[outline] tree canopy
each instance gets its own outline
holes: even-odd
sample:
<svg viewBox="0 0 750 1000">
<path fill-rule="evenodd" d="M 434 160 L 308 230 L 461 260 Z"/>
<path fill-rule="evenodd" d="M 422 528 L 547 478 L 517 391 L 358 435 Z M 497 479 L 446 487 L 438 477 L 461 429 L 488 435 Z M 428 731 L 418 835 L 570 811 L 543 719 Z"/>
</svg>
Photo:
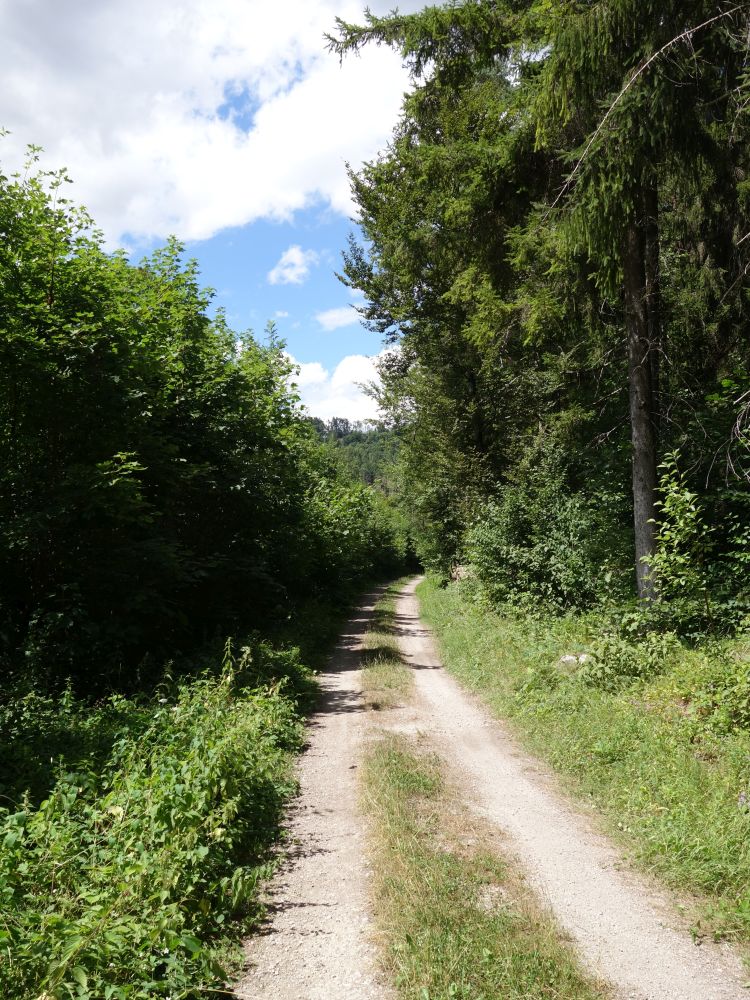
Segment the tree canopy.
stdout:
<svg viewBox="0 0 750 1000">
<path fill-rule="evenodd" d="M 367 44 L 387 44 L 402 52 L 414 81 L 387 151 L 351 175 L 364 241 L 352 240 L 344 262 L 344 281 L 365 292 L 364 319 L 401 348 L 383 367 L 383 401 L 409 429 L 402 458 L 425 558 L 444 566 L 465 557 L 474 526 L 492 521 L 504 555 L 536 561 L 540 578 L 567 559 L 581 531 L 612 556 L 613 575 L 627 592 L 634 578 L 641 597 L 653 597 L 658 586 L 659 465 L 677 451 L 681 467 L 715 517 L 716 554 L 728 541 L 725 518 L 746 504 L 747 276 L 750 259 L 748 196 L 748 11 L 745 5 L 703 2 L 657 4 L 620 0 L 557 3 L 468 0 L 409 15 L 367 16 L 362 27 L 341 22 L 329 43 L 343 57 Z M 604 585 L 581 579 L 580 592 L 590 595 Z M 550 527 L 559 522 L 560 541 L 550 549 Z M 630 570 L 623 560 L 623 538 L 630 538 Z"/>
<path fill-rule="evenodd" d="M 300 602 L 346 587 L 397 558 L 386 503 L 337 469 L 323 453 L 297 402 L 293 369 L 272 329 L 265 343 L 230 329 L 221 310 L 210 316 L 211 292 L 200 287 L 196 263 L 184 260 L 181 246 L 175 240 L 134 266 L 123 253 L 107 253 L 88 216 L 68 199 L 66 173 L 35 174 L 33 153 L 27 176 L 0 177 L 0 662 L 4 672 L 54 686 L 71 677 L 92 691 L 136 687 L 159 675 L 165 660 L 188 653 L 215 636 L 280 625 Z"/>
</svg>

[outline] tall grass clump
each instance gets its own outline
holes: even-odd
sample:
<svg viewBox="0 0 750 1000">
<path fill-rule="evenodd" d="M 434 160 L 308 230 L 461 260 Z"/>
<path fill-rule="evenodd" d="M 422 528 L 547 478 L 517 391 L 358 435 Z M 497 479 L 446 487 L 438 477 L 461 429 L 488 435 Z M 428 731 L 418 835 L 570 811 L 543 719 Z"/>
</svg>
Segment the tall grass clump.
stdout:
<svg viewBox="0 0 750 1000">
<path fill-rule="evenodd" d="M 290 760 L 302 737 L 295 699 L 286 692 L 284 680 L 249 689 L 242 684 L 255 671 L 248 650 L 237 665 L 228 659 L 219 677 L 206 676 L 164 692 L 150 704 L 149 725 L 124 730 L 114 742 L 107 763 L 101 768 L 80 766 L 60 774 L 50 794 L 36 807 L 29 798 L 0 812 L 0 981 L 4 1000 L 145 1000 L 156 997 L 189 998 L 225 984 L 227 943 L 257 910 L 255 889 L 266 868 L 268 848 L 277 831 L 281 805 L 294 786 Z"/>
</svg>

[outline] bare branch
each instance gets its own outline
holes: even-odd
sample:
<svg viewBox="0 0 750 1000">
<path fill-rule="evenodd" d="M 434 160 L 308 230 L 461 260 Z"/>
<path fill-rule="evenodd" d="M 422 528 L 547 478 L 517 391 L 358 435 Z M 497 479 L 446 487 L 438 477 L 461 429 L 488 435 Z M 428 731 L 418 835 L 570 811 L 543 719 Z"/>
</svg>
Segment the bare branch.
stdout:
<svg viewBox="0 0 750 1000">
<path fill-rule="evenodd" d="M 713 17 L 697 26 L 686 30 L 669 41 L 651 56 L 636 69 L 620 91 L 606 112 L 595 131 L 589 139 L 581 155 L 557 196 L 545 215 L 543 221 L 548 217 L 571 186 L 575 178 L 591 150 L 617 106 L 633 85 L 663 53 L 683 40 L 691 40 L 694 34 L 710 25 L 743 9 L 744 4 L 734 7 Z"/>
</svg>

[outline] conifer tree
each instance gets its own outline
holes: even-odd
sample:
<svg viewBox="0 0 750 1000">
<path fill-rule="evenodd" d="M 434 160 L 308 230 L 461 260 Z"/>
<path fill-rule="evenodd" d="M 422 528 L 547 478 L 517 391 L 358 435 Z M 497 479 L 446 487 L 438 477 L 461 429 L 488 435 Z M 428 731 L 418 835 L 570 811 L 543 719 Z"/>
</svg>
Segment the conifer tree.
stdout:
<svg viewBox="0 0 750 1000">
<path fill-rule="evenodd" d="M 445 388 L 474 350 L 469 373 L 480 377 L 485 443 L 479 452 L 497 455 L 489 470 L 495 480 L 543 413 L 545 394 L 565 406 L 556 354 L 579 351 L 572 405 L 586 405 L 586 382 L 593 363 L 581 358 L 604 351 L 607 377 L 615 378 L 622 357 L 621 387 L 628 393 L 635 565 L 639 597 L 652 599 L 657 584 L 647 565 L 654 550 L 658 461 L 674 436 L 675 411 L 719 374 L 737 328 L 746 264 L 732 228 L 742 215 L 748 14 L 747 5 L 696 0 L 571 0 L 563 3 L 466 0 L 406 16 L 375 17 L 367 11 L 363 27 L 340 22 L 331 46 L 342 55 L 370 43 L 397 47 L 413 73 L 414 86 L 389 152 L 352 179 L 369 248 L 357 248 L 347 257 L 346 278 L 366 290 L 366 315 L 376 328 L 401 339 L 414 363 L 430 366 L 430 379 Z M 688 232 L 697 234 L 704 260 L 692 266 Z M 678 312 L 690 302 L 690 321 L 676 333 Z M 662 273 L 666 260 L 671 275 L 665 312 Z M 502 391 L 504 374 L 513 370 L 514 397 Z M 699 289 L 687 288 L 692 267 L 700 273 Z M 465 398 L 455 397 L 457 423 L 466 411 Z M 537 385 L 525 402 L 518 385 Z M 663 247 L 665 216 L 672 245 Z M 668 330 L 682 353 L 664 341 Z M 488 439 L 500 434 L 503 448 Z"/>
<path fill-rule="evenodd" d="M 597 282 L 613 297 L 620 282 L 625 306 L 629 385 L 636 570 L 639 596 L 653 598 L 656 582 L 647 568 L 655 543 L 658 436 L 661 423 L 659 372 L 662 353 L 659 276 L 659 227 L 660 185 L 667 174 L 677 174 L 694 181 L 701 176 L 701 160 L 721 160 L 727 153 L 716 140 L 716 123 L 726 120 L 743 71 L 743 56 L 736 42 L 748 19 L 747 7 L 700 0 L 670 2 L 642 0 L 600 0 L 596 3 L 566 3 L 551 20 L 549 56 L 545 65 L 538 107 L 540 141 L 563 143 L 576 163 L 565 187 L 565 206 L 595 266 Z"/>
</svg>

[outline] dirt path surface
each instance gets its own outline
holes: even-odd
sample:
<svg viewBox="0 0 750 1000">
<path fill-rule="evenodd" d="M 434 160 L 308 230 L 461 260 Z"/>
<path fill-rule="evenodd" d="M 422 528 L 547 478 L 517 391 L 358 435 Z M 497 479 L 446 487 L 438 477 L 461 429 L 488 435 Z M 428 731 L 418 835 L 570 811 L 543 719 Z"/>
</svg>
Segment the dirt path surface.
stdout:
<svg viewBox="0 0 750 1000">
<path fill-rule="evenodd" d="M 616 996 L 630 1000 L 749 1000 L 750 992 L 741 985 L 749 979 L 739 960 L 727 949 L 708 943 L 696 946 L 668 901 L 643 879 L 623 869 L 621 856 L 584 816 L 574 811 L 554 787 L 554 782 L 538 762 L 521 752 L 509 734 L 442 669 L 431 635 L 420 623 L 414 580 L 399 597 L 396 620 L 403 656 L 414 671 L 416 694 L 413 705 L 400 712 L 399 726 L 424 733 L 453 771 L 470 804 L 509 835 L 512 850 L 540 898 L 552 908 L 561 926 L 571 935 L 588 967 L 613 985 Z"/>
<path fill-rule="evenodd" d="M 389 1000 L 391 993 L 378 979 L 369 923 L 363 825 L 357 806 L 357 763 L 367 720 L 360 700 L 360 648 L 378 594 L 374 595 L 350 621 L 321 680 L 322 693 L 318 709 L 309 722 L 307 749 L 301 760 L 299 774 L 301 792 L 290 813 L 288 827 L 291 849 L 270 887 L 268 921 L 263 933 L 249 940 L 246 947 L 248 972 L 234 990 L 241 1000 Z"/>
<path fill-rule="evenodd" d="M 414 671 L 415 693 L 406 706 L 376 715 L 378 727 L 421 734 L 440 754 L 468 804 L 501 830 L 531 885 L 575 943 L 587 967 L 610 984 L 619 1000 L 750 1000 L 741 963 L 729 950 L 707 942 L 697 947 L 670 902 L 644 879 L 626 869 L 616 849 L 561 795 L 552 776 L 538 762 L 521 751 L 508 732 L 442 669 L 431 635 L 420 622 L 414 582 L 402 592 L 397 604 L 396 627 L 404 658 Z M 265 930 L 247 943 L 248 973 L 235 990 L 241 1000 L 392 1000 L 391 988 L 379 979 L 369 916 L 364 828 L 357 801 L 357 765 L 364 740 L 374 729 L 360 699 L 360 652 L 377 594 L 350 622 L 322 679 L 321 703 L 309 726 L 309 746 L 300 764 L 301 793 L 289 816 L 290 851 L 270 888 L 269 917 Z"/>
</svg>

